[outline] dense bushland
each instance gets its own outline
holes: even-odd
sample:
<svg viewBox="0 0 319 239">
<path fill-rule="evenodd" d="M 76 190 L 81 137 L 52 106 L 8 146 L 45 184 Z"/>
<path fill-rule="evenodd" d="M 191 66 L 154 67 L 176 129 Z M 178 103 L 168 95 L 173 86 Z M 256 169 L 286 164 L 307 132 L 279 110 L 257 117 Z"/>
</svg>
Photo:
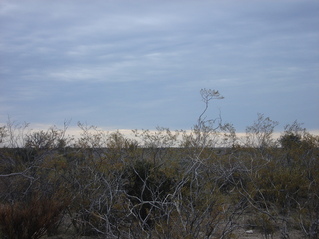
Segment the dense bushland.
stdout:
<svg viewBox="0 0 319 239">
<path fill-rule="evenodd" d="M 0 225 L 2 238 L 38 238 L 55 235 L 90 236 L 94 238 L 237 238 L 239 229 L 259 231 L 266 238 L 278 233 L 283 238 L 291 238 L 292 232 L 299 231 L 306 238 L 319 238 L 319 137 L 309 133 L 296 122 L 286 127 L 279 139 L 273 138 L 272 133 L 277 123 L 260 114 L 254 124 L 248 127 L 245 140 L 237 138 L 234 128 L 229 124 L 222 124 L 221 118 L 206 120 L 204 116 L 210 100 L 222 98 L 218 92 L 203 90 L 201 94 L 206 107 L 192 131 L 171 131 L 161 127 L 154 132 L 146 130 L 134 131 L 136 138 L 128 138 L 119 132 L 107 133 L 95 127 L 79 124 L 82 133 L 79 138 L 73 138 L 67 135 L 67 123 L 63 129 L 53 127 L 45 131 L 27 131 L 28 125 L 16 125 L 10 122 L 0 128 L 1 143 L 0 156 Z"/>
</svg>

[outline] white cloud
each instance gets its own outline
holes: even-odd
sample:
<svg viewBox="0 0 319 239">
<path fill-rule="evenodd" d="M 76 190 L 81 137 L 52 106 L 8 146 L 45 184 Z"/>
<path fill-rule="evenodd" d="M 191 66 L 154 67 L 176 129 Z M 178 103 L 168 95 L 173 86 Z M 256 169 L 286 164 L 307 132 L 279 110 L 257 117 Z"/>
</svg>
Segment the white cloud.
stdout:
<svg viewBox="0 0 319 239">
<path fill-rule="evenodd" d="M 185 115 L 180 118 L 181 109 L 175 109 L 179 103 L 186 112 L 198 112 L 198 104 L 193 102 L 200 88 L 208 88 L 219 89 L 226 98 L 230 121 L 245 119 L 238 114 L 250 115 L 265 111 L 280 116 L 279 121 L 287 121 L 286 111 L 296 118 L 300 117 L 314 127 L 319 127 L 311 117 L 316 110 L 312 103 L 318 88 L 317 80 L 318 50 L 317 40 L 319 33 L 316 27 L 319 23 L 318 3 L 314 1 L 251 1 L 158 1 L 97 1 L 93 4 L 86 1 L 2 1 L 0 7 L 1 34 L 0 45 L 0 53 L 4 60 L 0 70 L 0 76 L 6 83 L 0 91 L 8 105 L 0 114 L 20 111 L 31 119 L 33 114 L 38 116 L 46 103 L 54 110 L 64 108 L 66 113 L 81 115 L 81 104 L 69 103 L 74 107 L 64 107 L 65 101 L 81 101 L 81 94 L 87 94 L 85 107 L 90 108 L 87 118 L 98 118 L 101 123 L 105 114 L 90 106 L 111 107 L 118 104 L 117 90 L 121 88 L 125 93 L 120 100 L 121 105 L 139 105 L 140 109 L 148 109 L 146 119 L 141 119 L 141 112 L 134 112 L 125 108 L 130 114 L 131 121 L 156 122 L 159 118 L 155 111 L 171 112 L 173 120 L 163 122 L 186 122 Z M 58 95 L 55 101 L 51 98 L 60 88 L 67 86 L 70 91 L 75 90 L 69 97 L 67 92 Z M 127 117 L 121 111 L 112 108 L 106 110 L 111 114 L 115 112 L 122 118 Z M 177 101 L 172 104 L 165 102 L 172 94 Z M 107 89 L 107 94 L 97 89 L 98 85 Z M 32 112 L 26 112 L 27 105 L 24 100 L 31 105 Z M 308 105 L 307 111 L 302 111 L 300 105 Z M 146 91 L 166 93 L 149 95 Z M 294 100 L 297 91 L 302 97 Z"/>
</svg>

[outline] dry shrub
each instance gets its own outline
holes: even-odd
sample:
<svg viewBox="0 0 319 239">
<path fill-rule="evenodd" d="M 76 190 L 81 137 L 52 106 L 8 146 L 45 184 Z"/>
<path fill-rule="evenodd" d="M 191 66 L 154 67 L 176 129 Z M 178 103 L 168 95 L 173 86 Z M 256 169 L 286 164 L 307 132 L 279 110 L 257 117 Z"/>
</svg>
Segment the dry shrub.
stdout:
<svg viewBox="0 0 319 239">
<path fill-rule="evenodd" d="M 0 225 L 3 237 L 11 239 L 37 239 L 42 237 L 47 231 L 50 228 L 58 221 L 60 214 L 65 207 L 66 206 L 66 202 L 55 199 L 37 197 L 33 196 L 28 202 L 16 202 L 12 204 L 7 203 L 0 205 Z"/>
</svg>

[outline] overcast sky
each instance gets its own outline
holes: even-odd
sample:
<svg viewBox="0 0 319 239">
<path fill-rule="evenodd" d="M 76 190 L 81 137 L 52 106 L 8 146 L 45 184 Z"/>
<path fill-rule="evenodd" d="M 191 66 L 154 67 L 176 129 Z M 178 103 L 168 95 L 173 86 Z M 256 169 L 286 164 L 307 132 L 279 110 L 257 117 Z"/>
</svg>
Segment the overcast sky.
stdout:
<svg viewBox="0 0 319 239">
<path fill-rule="evenodd" d="M 261 113 L 280 123 L 278 130 L 297 119 L 309 130 L 319 130 L 319 0 L 275 0 L 177 1 L 109 0 L 86 1 L 72 0 L 67 1 L 1 0 L 0 8 L 0 123 L 5 123 L 9 116 L 16 121 L 47 125 L 61 125 L 66 120 L 79 121 L 109 129 L 153 129 L 157 126 L 168 127 L 172 129 L 191 129 L 204 107 L 199 92 L 201 88 L 217 89 L 226 99 L 212 102 L 207 116 L 213 118 L 221 112 L 223 120 L 234 124 L 237 131 L 244 131 L 257 117 L 257 113 Z"/>
</svg>

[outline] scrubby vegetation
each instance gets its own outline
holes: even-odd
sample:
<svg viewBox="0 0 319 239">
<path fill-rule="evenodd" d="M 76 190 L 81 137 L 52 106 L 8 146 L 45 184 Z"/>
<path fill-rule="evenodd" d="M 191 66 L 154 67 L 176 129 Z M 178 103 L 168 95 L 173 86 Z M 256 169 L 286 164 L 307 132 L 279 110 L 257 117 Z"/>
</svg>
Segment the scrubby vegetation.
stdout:
<svg viewBox="0 0 319 239">
<path fill-rule="evenodd" d="M 0 150 L 0 225 L 2 238 L 38 238 L 59 235 L 85 236 L 96 238 L 237 238 L 239 229 L 259 231 L 266 239 L 277 233 L 282 238 L 292 238 L 292 232 L 300 232 L 303 238 L 319 238 L 319 137 L 308 133 L 297 121 L 287 126 L 281 136 L 276 140 L 272 135 L 276 122 L 260 114 L 254 124 L 248 127 L 245 139 L 238 139 L 231 124 L 222 124 L 221 118 L 207 121 L 204 116 L 210 100 L 222 98 L 217 91 L 202 90 L 201 94 L 206 108 L 191 131 L 172 131 L 159 127 L 156 132 L 146 130 L 134 131 L 136 138 L 128 138 L 119 132 L 107 133 L 95 127 L 78 123 L 82 133 L 79 138 L 73 138 L 67 135 L 67 123 L 63 129 L 53 127 L 45 131 L 28 131 L 28 125 L 16 125 L 10 122 L 0 128 L 0 142 L 3 146 Z"/>
</svg>

